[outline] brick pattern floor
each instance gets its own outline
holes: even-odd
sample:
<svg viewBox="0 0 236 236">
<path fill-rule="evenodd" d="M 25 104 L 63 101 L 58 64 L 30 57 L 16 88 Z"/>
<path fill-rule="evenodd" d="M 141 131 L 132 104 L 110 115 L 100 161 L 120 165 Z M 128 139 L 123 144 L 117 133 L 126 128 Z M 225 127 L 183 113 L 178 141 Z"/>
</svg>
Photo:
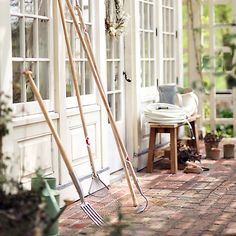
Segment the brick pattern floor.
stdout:
<svg viewBox="0 0 236 236">
<path fill-rule="evenodd" d="M 146 211 L 140 214 L 136 214 L 136 209 L 132 206 L 132 202 L 125 179 L 118 183 L 114 183 L 108 192 L 104 191 L 105 197 L 96 197 L 92 196 L 86 197 L 86 201 L 90 203 L 109 223 L 105 227 L 99 228 L 94 225 L 82 211 L 80 207 L 80 202 L 73 204 L 64 212 L 60 218 L 60 235 L 65 236 L 88 235 L 134 235 L 138 236 L 161 235 L 174 236 L 183 235 L 190 236 L 201 235 L 205 236 L 218 235 L 236 235 L 236 163 L 235 159 L 229 159 L 211 160 L 203 159 L 201 165 L 210 169 L 200 174 L 186 174 L 180 169 L 176 175 L 171 175 L 169 169 L 165 169 L 167 160 L 155 163 L 154 173 L 149 174 L 145 173 L 145 170 L 137 174 L 143 190 L 149 201 L 148 207 Z M 124 219 L 119 223 L 117 223 L 117 214 L 120 208 Z M 126 224 L 126 227 L 122 230 L 122 234 L 111 232 L 120 228 Z M 144 199 L 137 193 L 140 204 L 144 204 Z"/>
</svg>

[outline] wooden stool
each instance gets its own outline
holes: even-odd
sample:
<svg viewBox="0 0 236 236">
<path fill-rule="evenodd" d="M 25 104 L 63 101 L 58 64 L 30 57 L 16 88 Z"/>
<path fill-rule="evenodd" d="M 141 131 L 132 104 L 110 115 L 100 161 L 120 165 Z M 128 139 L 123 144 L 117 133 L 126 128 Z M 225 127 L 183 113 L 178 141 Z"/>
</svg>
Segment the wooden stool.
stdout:
<svg viewBox="0 0 236 236">
<path fill-rule="evenodd" d="M 153 168 L 154 154 L 156 138 L 156 134 L 159 133 L 169 133 L 170 135 L 170 155 L 171 169 L 171 173 L 173 174 L 177 173 L 178 169 L 177 156 L 177 149 L 178 129 L 179 127 L 185 124 L 185 123 L 166 124 L 162 123 L 149 123 L 150 125 L 149 147 L 148 157 L 147 168 L 147 172 L 152 174 Z M 190 123 L 192 127 L 195 138 L 193 141 L 193 145 L 196 149 L 199 154 L 198 132 L 197 129 L 197 119 L 201 116 L 199 115 L 193 115 L 195 116 L 191 116 L 188 120 Z"/>
</svg>

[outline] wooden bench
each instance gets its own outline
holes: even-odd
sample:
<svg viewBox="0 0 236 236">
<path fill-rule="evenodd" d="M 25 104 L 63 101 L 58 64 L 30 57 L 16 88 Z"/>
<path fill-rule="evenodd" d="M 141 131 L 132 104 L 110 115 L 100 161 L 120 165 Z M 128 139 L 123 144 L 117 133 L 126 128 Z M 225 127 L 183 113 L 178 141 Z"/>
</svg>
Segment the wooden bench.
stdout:
<svg viewBox="0 0 236 236">
<path fill-rule="evenodd" d="M 166 124 L 162 123 L 149 123 L 150 127 L 149 146 L 148 158 L 147 165 L 147 172 L 150 173 L 153 171 L 153 165 L 154 157 L 155 145 L 157 133 L 169 133 L 170 135 L 170 155 L 171 173 L 173 174 L 177 173 L 178 169 L 177 156 L 177 149 L 178 129 L 179 127 L 185 125 L 185 123 Z M 192 144 L 196 149 L 199 154 L 198 130 L 197 129 L 197 119 L 201 116 L 199 115 L 193 115 L 195 116 L 191 116 L 188 120 L 192 127 L 195 138 L 196 139 L 192 140 Z"/>
</svg>

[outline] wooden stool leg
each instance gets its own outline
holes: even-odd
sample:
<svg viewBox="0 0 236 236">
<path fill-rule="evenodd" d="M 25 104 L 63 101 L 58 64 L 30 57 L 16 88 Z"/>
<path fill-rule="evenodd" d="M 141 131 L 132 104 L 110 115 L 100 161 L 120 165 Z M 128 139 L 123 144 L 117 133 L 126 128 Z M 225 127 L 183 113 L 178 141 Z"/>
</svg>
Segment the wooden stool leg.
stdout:
<svg viewBox="0 0 236 236">
<path fill-rule="evenodd" d="M 199 142 L 198 131 L 197 126 L 197 122 L 196 120 L 191 122 L 190 123 L 192 127 L 193 131 L 193 132 L 195 139 L 196 140 L 192 140 L 194 144 L 194 146 L 196 149 L 196 150 L 198 154 L 200 150 L 199 149 Z"/>
<path fill-rule="evenodd" d="M 155 148 L 156 134 L 156 129 L 154 128 L 150 128 L 149 144 L 148 159 L 147 167 L 147 171 L 148 173 L 152 173 L 153 169 L 154 153 Z"/>
<path fill-rule="evenodd" d="M 170 131 L 170 154 L 171 168 L 171 172 L 172 174 L 176 174 L 178 170 L 177 155 L 177 128 L 171 128 Z"/>
</svg>

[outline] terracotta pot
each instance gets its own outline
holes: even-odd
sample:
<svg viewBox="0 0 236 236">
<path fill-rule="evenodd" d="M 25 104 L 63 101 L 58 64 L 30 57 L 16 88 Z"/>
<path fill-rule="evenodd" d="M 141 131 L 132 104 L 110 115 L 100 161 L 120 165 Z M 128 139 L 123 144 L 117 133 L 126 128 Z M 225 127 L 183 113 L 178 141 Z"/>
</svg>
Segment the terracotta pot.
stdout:
<svg viewBox="0 0 236 236">
<path fill-rule="evenodd" d="M 232 144 L 224 144 L 223 147 L 224 157 L 225 159 L 229 159 L 234 158 L 234 146 L 236 145 Z"/>
<path fill-rule="evenodd" d="M 205 146 L 206 158 L 212 159 L 212 148 L 218 148 L 219 144 L 219 141 L 214 141 L 216 142 L 205 142 Z M 215 152 L 217 152 L 216 150 Z"/>
<path fill-rule="evenodd" d="M 209 158 L 213 160 L 217 160 L 220 159 L 220 150 L 221 152 L 220 148 L 211 148 L 210 153 L 210 157 Z"/>
</svg>

